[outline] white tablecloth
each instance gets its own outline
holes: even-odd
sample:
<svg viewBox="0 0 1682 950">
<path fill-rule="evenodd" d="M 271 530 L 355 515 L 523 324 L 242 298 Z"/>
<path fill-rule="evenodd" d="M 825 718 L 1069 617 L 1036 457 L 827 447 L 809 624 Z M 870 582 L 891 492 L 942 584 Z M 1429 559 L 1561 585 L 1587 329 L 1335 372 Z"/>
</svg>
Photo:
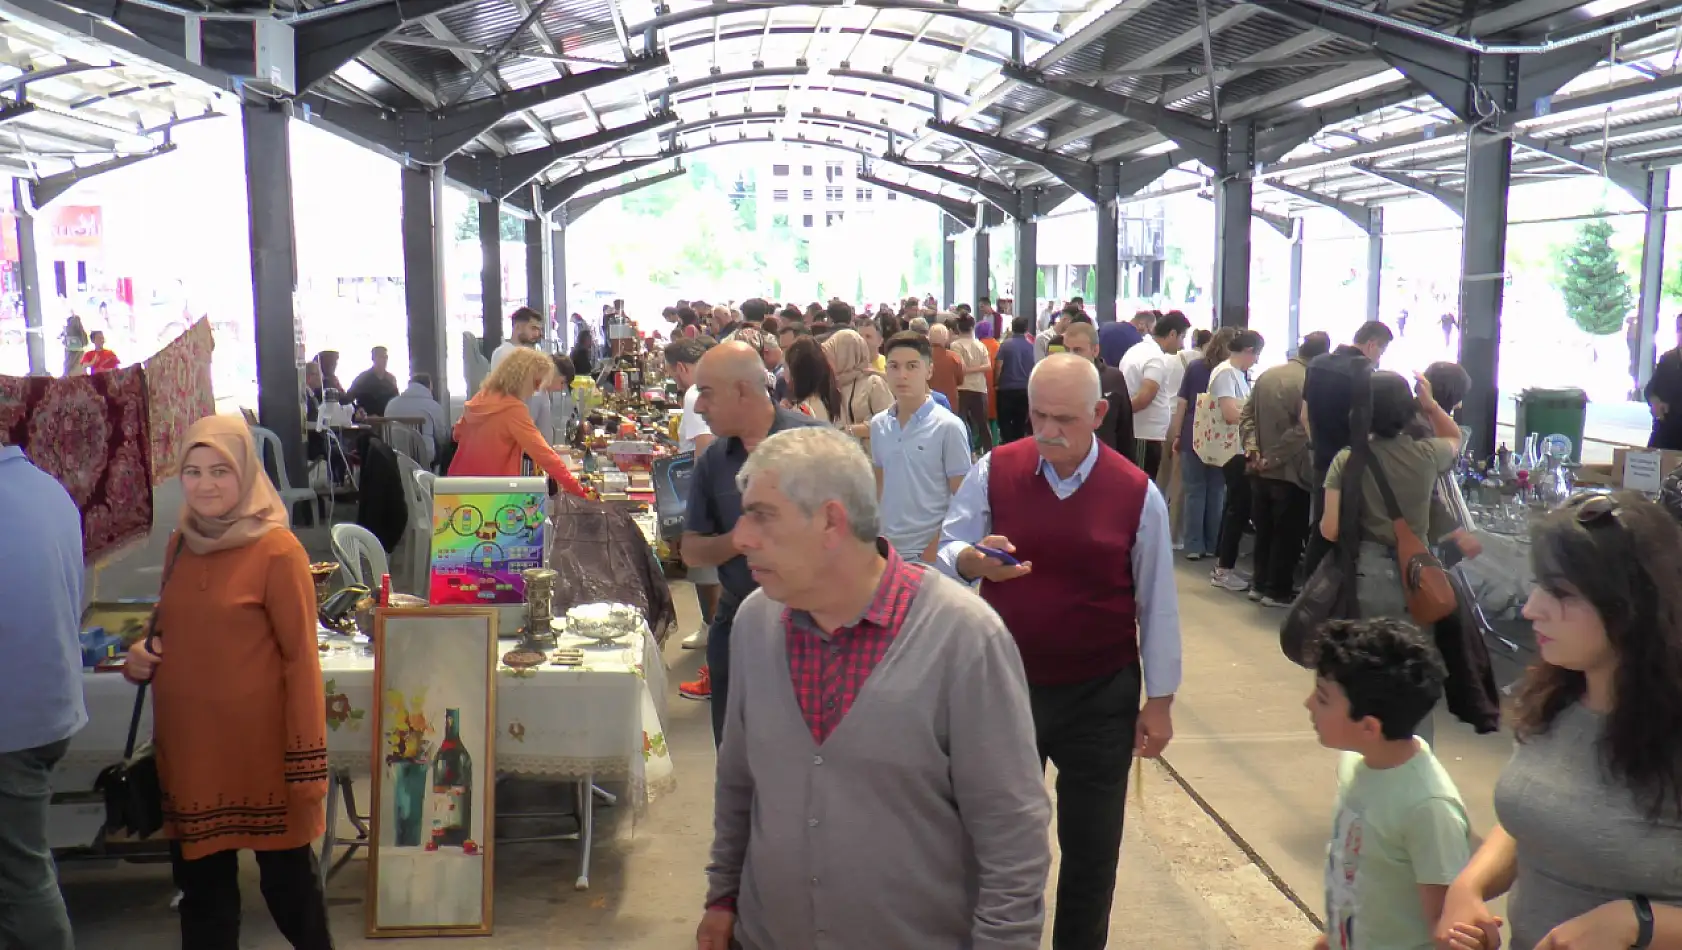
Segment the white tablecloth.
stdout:
<svg viewBox="0 0 1682 950">
<path fill-rule="evenodd" d="M 543 667 L 524 672 L 501 666 L 497 679 L 495 767 L 498 772 L 626 782 L 634 809 L 641 811 L 652 799 L 676 786 L 665 738 L 665 671 L 654 639 L 645 631 L 606 647 L 580 637 L 561 636 L 561 645 L 581 648 L 585 662 L 583 668 Z M 322 656 L 323 677 L 327 688 L 328 744 L 330 763 L 359 775 L 368 775 L 375 739 L 372 729 L 374 663 L 370 648 L 351 645 L 347 639 Z M 136 688 L 115 672 L 83 676 L 90 723 L 74 738 L 52 781 L 56 792 L 90 789 L 99 770 L 121 759 Z M 141 717 L 142 742 L 151 735 L 150 713 Z M 501 652 L 514 648 L 514 640 L 500 643 Z"/>
</svg>

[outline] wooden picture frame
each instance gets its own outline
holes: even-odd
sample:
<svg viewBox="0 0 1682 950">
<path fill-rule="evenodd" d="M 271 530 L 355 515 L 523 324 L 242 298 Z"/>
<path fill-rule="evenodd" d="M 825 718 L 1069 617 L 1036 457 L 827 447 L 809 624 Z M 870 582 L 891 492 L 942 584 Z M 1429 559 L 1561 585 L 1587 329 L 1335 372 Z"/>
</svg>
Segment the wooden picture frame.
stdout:
<svg viewBox="0 0 1682 950">
<path fill-rule="evenodd" d="M 492 929 L 494 807 L 495 677 L 498 661 L 497 610 L 477 607 L 396 607 L 377 610 L 375 626 L 371 831 L 366 908 L 366 935 L 372 937 L 455 936 L 489 935 Z"/>
</svg>

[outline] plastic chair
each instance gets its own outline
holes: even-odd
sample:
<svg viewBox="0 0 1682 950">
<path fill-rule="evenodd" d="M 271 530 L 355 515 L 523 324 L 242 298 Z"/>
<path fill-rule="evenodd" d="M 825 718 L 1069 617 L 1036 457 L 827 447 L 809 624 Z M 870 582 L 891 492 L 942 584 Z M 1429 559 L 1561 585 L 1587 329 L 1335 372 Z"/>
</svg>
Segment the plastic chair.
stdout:
<svg viewBox="0 0 1682 950">
<path fill-rule="evenodd" d="M 341 523 L 333 526 L 331 530 L 332 549 L 350 583 L 367 587 L 371 590 L 378 590 L 381 576 L 389 573 L 389 562 L 380 541 L 367 529 L 354 523 Z M 363 563 L 366 559 L 370 572 L 364 574 Z"/>
<path fill-rule="evenodd" d="M 397 457 L 407 513 L 407 529 L 405 534 L 408 541 L 405 570 L 410 582 L 410 592 L 425 597 L 432 535 L 432 501 L 430 480 L 433 476 L 408 455 L 398 452 Z"/>
<path fill-rule="evenodd" d="M 260 459 L 273 474 L 275 486 L 289 513 L 295 513 L 298 504 L 305 504 L 308 511 L 311 526 L 318 524 L 316 509 L 317 493 L 310 487 L 293 488 L 290 484 L 285 465 L 283 448 L 279 436 L 271 430 L 260 426 L 250 426 Z"/>
<path fill-rule="evenodd" d="M 385 437 L 395 452 L 408 456 L 417 462 L 422 469 L 431 469 L 434 451 L 431 439 L 425 437 L 417 426 L 395 419 L 387 419 L 385 426 Z"/>
</svg>

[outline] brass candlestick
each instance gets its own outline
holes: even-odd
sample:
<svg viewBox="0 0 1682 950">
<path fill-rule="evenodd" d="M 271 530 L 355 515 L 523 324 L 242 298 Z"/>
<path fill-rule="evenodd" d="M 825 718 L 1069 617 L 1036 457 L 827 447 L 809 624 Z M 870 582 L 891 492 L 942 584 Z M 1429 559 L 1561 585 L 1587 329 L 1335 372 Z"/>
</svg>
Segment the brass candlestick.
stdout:
<svg viewBox="0 0 1682 950">
<path fill-rule="evenodd" d="M 557 644 L 552 625 L 552 598 L 558 573 L 554 570 L 543 566 L 522 571 L 526 595 L 526 616 L 524 645 L 534 649 L 554 648 Z"/>
</svg>

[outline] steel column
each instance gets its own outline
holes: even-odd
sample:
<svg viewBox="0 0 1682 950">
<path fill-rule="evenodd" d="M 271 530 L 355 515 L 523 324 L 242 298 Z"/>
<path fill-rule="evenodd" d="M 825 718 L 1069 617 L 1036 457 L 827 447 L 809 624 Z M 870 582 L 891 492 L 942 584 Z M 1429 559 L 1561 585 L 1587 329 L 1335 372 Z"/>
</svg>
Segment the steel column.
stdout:
<svg viewBox="0 0 1682 950">
<path fill-rule="evenodd" d="M 1383 225 L 1383 213 L 1381 208 L 1373 208 L 1368 211 L 1369 220 L 1368 227 L 1366 289 L 1366 320 L 1375 321 L 1380 318 L 1381 306 L 1383 247 L 1384 234 Z"/>
<path fill-rule="evenodd" d="M 942 213 L 941 258 L 941 303 L 943 308 L 949 309 L 956 304 L 956 255 L 955 238 L 963 232 L 962 223 L 949 214 Z"/>
<path fill-rule="evenodd" d="M 550 320 L 549 304 L 551 297 L 548 286 L 548 258 L 546 241 L 548 226 L 542 215 L 524 221 L 524 240 L 527 306 L 543 315 L 546 323 Z"/>
<path fill-rule="evenodd" d="M 1095 257 L 1095 318 L 1098 325 L 1116 322 L 1119 281 L 1119 230 L 1116 180 L 1119 169 L 1114 163 L 1107 163 L 1098 170 L 1098 200 L 1096 204 L 1097 223 Z"/>
<path fill-rule="evenodd" d="M 1016 314 L 1035 317 L 1038 312 L 1037 224 L 1031 216 L 1025 216 L 1014 219 L 1015 251 L 1014 297 Z"/>
<path fill-rule="evenodd" d="M 974 230 L 972 234 L 973 260 L 971 305 L 976 308 L 983 297 L 991 297 L 989 273 L 990 265 L 990 237 L 986 224 L 980 223 Z"/>
<path fill-rule="evenodd" d="M 242 102 L 242 115 L 255 326 L 259 421 L 279 437 L 282 457 L 277 460 L 292 485 L 308 485 L 304 455 L 304 417 L 301 372 L 302 359 L 294 302 L 296 271 L 289 128 L 289 115 L 278 102 Z"/>
<path fill-rule="evenodd" d="M 1466 211 L 1463 238 L 1460 307 L 1460 363 L 1470 376 L 1471 384 L 1463 405 L 1462 418 L 1473 430 L 1471 445 L 1480 458 L 1490 456 L 1496 447 L 1495 430 L 1498 411 L 1498 356 L 1503 299 L 1512 145 L 1510 138 L 1472 133 L 1467 138 L 1466 181 Z"/>
<path fill-rule="evenodd" d="M 1666 217 L 1664 209 L 1668 204 L 1669 169 L 1648 172 L 1642 201 L 1646 208 L 1643 251 L 1641 264 L 1638 321 L 1639 342 L 1634 358 L 1633 389 L 1643 389 L 1650 379 L 1655 363 L 1655 335 L 1659 319 L 1665 258 Z"/>
<path fill-rule="evenodd" d="M 401 171 L 401 238 L 404 266 L 407 333 L 411 373 L 425 373 L 432 379 L 434 395 L 447 410 L 450 406 L 448 391 L 447 350 L 441 287 L 441 258 L 437 231 L 438 199 L 441 195 L 442 175 L 435 169 L 405 167 Z"/>
<path fill-rule="evenodd" d="M 56 375 L 46 364 L 44 341 L 44 315 L 41 292 L 38 250 L 34 214 L 28 185 L 20 179 L 13 179 L 13 191 L 18 265 L 26 330 L 26 341 L 28 357 L 28 371 L 30 375 Z"/>
<path fill-rule="evenodd" d="M 488 357 L 502 342 L 502 315 L 501 200 L 491 200 L 479 204 L 479 234 L 482 256 L 481 287 L 482 301 L 482 345 Z"/>
<path fill-rule="evenodd" d="M 1300 313 L 1302 293 L 1305 221 L 1302 217 L 1295 218 L 1290 250 L 1286 352 L 1288 357 L 1295 356 L 1301 338 Z"/>
<path fill-rule="evenodd" d="M 573 328 L 569 309 L 566 258 L 566 247 L 568 212 L 564 207 L 552 213 L 553 230 L 550 236 L 550 258 L 551 280 L 555 305 L 555 319 L 560 328 L 556 335 L 564 351 L 568 352 L 576 341 L 572 338 Z"/>
<path fill-rule="evenodd" d="M 1248 317 L 1254 157 L 1254 127 L 1247 122 L 1221 128 L 1220 176 L 1213 189 L 1216 212 L 1216 250 L 1214 270 L 1214 293 L 1216 326 L 1248 327 Z"/>
</svg>

